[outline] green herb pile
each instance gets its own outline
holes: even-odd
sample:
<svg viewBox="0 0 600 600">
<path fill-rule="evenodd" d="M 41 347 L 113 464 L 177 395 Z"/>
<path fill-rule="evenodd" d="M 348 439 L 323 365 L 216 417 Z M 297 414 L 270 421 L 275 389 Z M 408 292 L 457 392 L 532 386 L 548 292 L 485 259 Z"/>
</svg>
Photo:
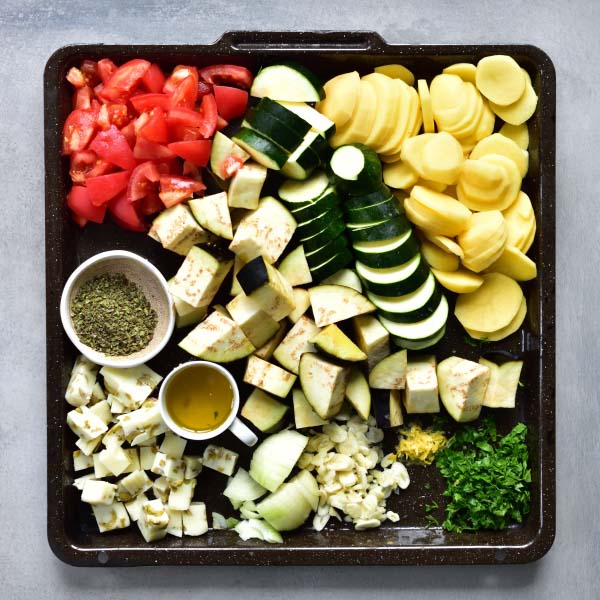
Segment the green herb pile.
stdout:
<svg viewBox="0 0 600 600">
<path fill-rule="evenodd" d="M 527 426 L 522 423 L 517 424 L 509 434 L 503 437 L 497 434 L 493 419 L 486 419 L 476 426 L 466 426 L 454 434 L 443 450 L 436 455 L 436 464 L 446 481 L 447 487 L 444 493 L 449 499 L 445 509 L 446 517 L 442 525 L 445 530 L 453 532 L 471 531 L 483 529 L 497 530 L 505 528 L 512 523 L 520 523 L 530 509 L 530 493 L 531 473 L 528 464 L 528 449 L 526 444 Z M 426 509 L 429 513 L 435 507 L 431 506 Z"/>
<path fill-rule="evenodd" d="M 112 356 L 122 356 L 131 354 L 145 348 L 152 339 L 158 318 L 145 295 L 137 285 L 129 280 L 121 273 L 100 275 L 89 280 L 82 285 L 71 304 L 71 314 L 74 328 L 82 342 L 96 350 Z"/>
</svg>

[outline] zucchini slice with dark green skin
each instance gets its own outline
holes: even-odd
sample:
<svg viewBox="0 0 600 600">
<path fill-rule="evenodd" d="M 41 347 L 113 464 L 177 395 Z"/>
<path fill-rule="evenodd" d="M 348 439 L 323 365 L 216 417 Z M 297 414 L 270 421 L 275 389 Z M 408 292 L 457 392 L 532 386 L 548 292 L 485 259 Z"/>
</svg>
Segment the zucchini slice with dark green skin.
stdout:
<svg viewBox="0 0 600 600">
<path fill-rule="evenodd" d="M 320 281 L 332 275 L 349 264 L 353 259 L 352 253 L 349 249 L 345 249 L 335 255 L 325 262 L 314 268 L 311 267 L 311 273 L 315 281 Z"/>
<path fill-rule="evenodd" d="M 343 221 L 343 215 L 341 211 L 338 207 L 334 207 L 312 219 L 303 223 L 298 222 L 297 232 L 300 238 L 310 237 L 323 229 L 326 225 L 334 220 L 339 220 Z"/>
<path fill-rule="evenodd" d="M 446 329 L 446 324 L 442 328 L 435 333 L 429 336 L 415 340 L 404 338 L 397 336 L 391 336 L 392 341 L 398 346 L 411 350 L 420 350 L 431 347 L 440 341 L 444 337 Z"/>
<path fill-rule="evenodd" d="M 429 267 L 419 252 L 408 261 L 398 266 L 382 269 L 375 269 L 367 267 L 358 261 L 356 263 L 356 270 L 358 274 L 365 283 L 365 287 L 371 292 L 380 296 L 400 296 L 411 293 L 425 282 L 430 273 Z"/>
<path fill-rule="evenodd" d="M 333 188 L 328 188 L 321 196 L 313 201 L 288 205 L 293 215 L 297 222 L 304 222 L 319 215 L 329 209 L 340 206 L 340 200 Z"/>
<path fill-rule="evenodd" d="M 313 251 L 322 247 L 329 241 L 341 235 L 346 229 L 345 223 L 340 219 L 331 222 L 321 231 L 311 237 L 301 240 L 307 255 Z"/>
<path fill-rule="evenodd" d="M 278 145 L 291 154 L 302 142 L 304 137 L 298 135 L 295 131 L 266 111 L 252 109 L 247 112 L 245 121 L 241 124 L 258 132 Z"/>
<path fill-rule="evenodd" d="M 324 245 L 320 247 L 308 254 L 306 254 L 306 259 L 310 267 L 316 267 L 323 263 L 330 257 L 349 247 L 348 241 L 344 235 L 339 235 L 333 239 L 327 240 Z"/>
<path fill-rule="evenodd" d="M 324 98 L 324 90 L 321 82 L 313 72 L 298 63 L 290 61 L 265 67 L 260 70 L 255 77 L 251 86 L 250 95 L 259 98 L 267 97 L 275 100 L 295 102 L 318 102 Z"/>
<path fill-rule="evenodd" d="M 242 127 L 238 133 L 232 137 L 233 141 L 248 153 L 257 162 L 268 168 L 275 170 L 280 170 L 286 162 L 288 155 L 282 148 L 261 134 L 249 128 Z"/>
<path fill-rule="evenodd" d="M 296 132 L 296 134 L 303 138 L 308 133 L 311 128 L 310 123 L 306 121 L 293 112 L 268 97 L 266 97 L 261 99 L 255 110 L 267 112 L 284 124 L 290 129 Z"/>
<path fill-rule="evenodd" d="M 353 196 L 368 194 L 378 189 L 382 182 L 382 171 L 381 162 L 376 152 L 364 144 L 349 144 L 338 147 L 333 153 L 330 162 L 330 167 L 341 189 Z"/>
<path fill-rule="evenodd" d="M 285 180 L 278 190 L 278 196 L 287 204 L 292 208 L 316 201 L 319 198 L 330 188 L 328 177 L 322 170 L 313 174 L 310 178 L 303 181 L 299 181 L 292 179 Z"/>
<path fill-rule="evenodd" d="M 369 267 L 378 268 L 385 268 L 400 265 L 406 262 L 419 251 L 420 247 L 418 240 L 411 229 L 406 231 L 402 235 L 389 239 L 372 242 L 360 242 L 353 245 L 355 256 L 361 263 Z"/>
<path fill-rule="evenodd" d="M 402 212 L 395 197 L 382 203 L 361 209 L 349 211 L 346 211 L 348 226 L 357 225 L 364 223 L 376 221 L 381 221 L 401 216 Z"/>
<path fill-rule="evenodd" d="M 390 189 L 386 185 L 382 183 L 376 190 L 370 193 L 348 198 L 344 204 L 344 208 L 347 210 L 355 210 L 374 205 L 379 204 L 394 197 Z"/>
<path fill-rule="evenodd" d="M 401 235 L 412 228 L 410 222 L 403 214 L 402 216 L 390 219 L 372 227 L 368 227 L 360 229 L 349 230 L 350 237 L 353 243 L 360 242 L 370 242 L 382 240 L 387 240 Z"/>
</svg>

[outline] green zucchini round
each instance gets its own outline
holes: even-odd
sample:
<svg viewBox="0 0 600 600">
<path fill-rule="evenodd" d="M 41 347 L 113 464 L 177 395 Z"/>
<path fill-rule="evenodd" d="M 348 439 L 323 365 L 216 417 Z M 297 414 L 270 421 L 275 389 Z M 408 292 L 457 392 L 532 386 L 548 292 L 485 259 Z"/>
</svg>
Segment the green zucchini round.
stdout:
<svg viewBox="0 0 600 600">
<path fill-rule="evenodd" d="M 412 228 L 410 222 L 403 214 L 402 216 L 387 220 L 380 224 L 370 227 L 361 229 L 349 230 L 350 236 L 353 243 L 360 242 L 370 242 L 374 241 L 385 240 L 402 235 L 403 233 Z"/>
</svg>

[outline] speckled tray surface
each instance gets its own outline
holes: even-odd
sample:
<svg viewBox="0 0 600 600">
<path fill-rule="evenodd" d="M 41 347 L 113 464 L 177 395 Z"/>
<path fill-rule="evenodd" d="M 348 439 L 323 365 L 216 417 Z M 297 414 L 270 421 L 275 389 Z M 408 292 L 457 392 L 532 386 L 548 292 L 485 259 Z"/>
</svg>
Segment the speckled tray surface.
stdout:
<svg viewBox="0 0 600 600">
<path fill-rule="evenodd" d="M 45 112 L 46 203 L 48 540 L 57 557 L 70 564 L 83 566 L 186 565 L 342 565 L 518 563 L 539 559 L 551 547 L 555 532 L 555 74 L 553 64 L 543 51 L 529 45 L 388 45 L 376 34 L 365 32 L 231 32 L 212 45 L 77 45 L 58 49 L 48 60 L 44 78 Z M 388 506 L 399 513 L 401 521 L 358 533 L 351 528 L 334 525 L 319 533 L 307 528 L 284 535 L 284 545 L 270 545 L 256 540 L 242 541 L 234 531 L 210 531 L 202 537 L 168 538 L 146 545 L 136 527 L 100 535 L 88 506 L 83 505 L 74 486 L 71 455 L 76 440 L 66 425 L 67 406 L 64 393 L 76 352 L 61 328 L 59 313 L 60 292 L 70 273 L 88 256 L 110 249 L 130 249 L 148 258 L 168 277 L 174 274 L 182 258 L 165 251 L 147 236 L 126 232 L 108 223 L 99 226 L 91 224 L 80 230 L 68 217 L 64 199 L 70 183 L 67 160 L 60 155 L 62 124 L 70 109 L 71 92 L 65 78 L 68 69 L 87 58 L 109 57 L 120 63 L 137 55 L 157 62 L 167 70 L 178 64 L 240 63 L 252 69 L 285 58 L 299 60 L 324 77 L 356 68 L 361 74 L 380 64 L 400 62 L 427 80 L 455 61 L 478 61 L 483 55 L 509 53 L 528 71 L 539 97 L 538 109 L 530 122 L 530 170 L 523 184 L 534 205 L 539 230 L 529 255 L 537 262 L 539 277 L 524 286 L 529 309 L 521 330 L 499 343 L 486 344 L 485 352 L 509 352 L 523 357 L 525 364 L 515 410 L 495 411 L 499 431 L 505 433 L 519 420 L 528 424 L 532 475 L 532 510 L 523 524 L 502 531 L 453 534 L 425 526 L 425 506 L 435 499 L 440 500 L 444 482 L 435 468 L 408 467 L 412 482 L 407 490 L 389 499 Z M 232 514 L 221 493 L 225 483 L 223 476 L 206 468 L 198 479 L 197 496 L 207 503 L 207 509 Z M 449 319 L 447 337 L 433 349 L 439 359 L 454 353 L 477 360 L 481 350 L 468 345 L 454 318 Z M 176 346 L 182 335 L 176 333 L 167 349 L 149 364 L 162 375 L 190 357 Z M 227 432 L 218 442 L 240 453 L 240 465 L 247 466 L 251 452 Z M 384 441 L 391 450 L 396 437 L 390 432 Z M 241 365 L 230 366 L 241 381 Z"/>
</svg>

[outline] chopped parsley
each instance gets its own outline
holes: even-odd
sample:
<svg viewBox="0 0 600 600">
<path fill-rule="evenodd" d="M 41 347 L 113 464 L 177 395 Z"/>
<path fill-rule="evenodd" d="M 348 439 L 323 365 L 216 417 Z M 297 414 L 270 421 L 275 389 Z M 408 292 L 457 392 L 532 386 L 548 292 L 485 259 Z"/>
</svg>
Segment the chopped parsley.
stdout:
<svg viewBox="0 0 600 600">
<path fill-rule="evenodd" d="M 505 528 L 512 523 L 521 523 L 530 509 L 530 493 L 531 473 L 528 463 L 528 450 L 526 442 L 527 426 L 522 423 L 517 424 L 509 434 L 503 437 L 497 434 L 495 422 L 488 418 L 476 426 L 465 426 L 451 437 L 446 446 L 436 456 L 436 464 L 446 481 L 447 487 L 444 494 L 449 500 L 445 507 L 445 519 L 441 527 L 452 532 L 473 531 L 483 529 L 497 530 Z"/>
</svg>

